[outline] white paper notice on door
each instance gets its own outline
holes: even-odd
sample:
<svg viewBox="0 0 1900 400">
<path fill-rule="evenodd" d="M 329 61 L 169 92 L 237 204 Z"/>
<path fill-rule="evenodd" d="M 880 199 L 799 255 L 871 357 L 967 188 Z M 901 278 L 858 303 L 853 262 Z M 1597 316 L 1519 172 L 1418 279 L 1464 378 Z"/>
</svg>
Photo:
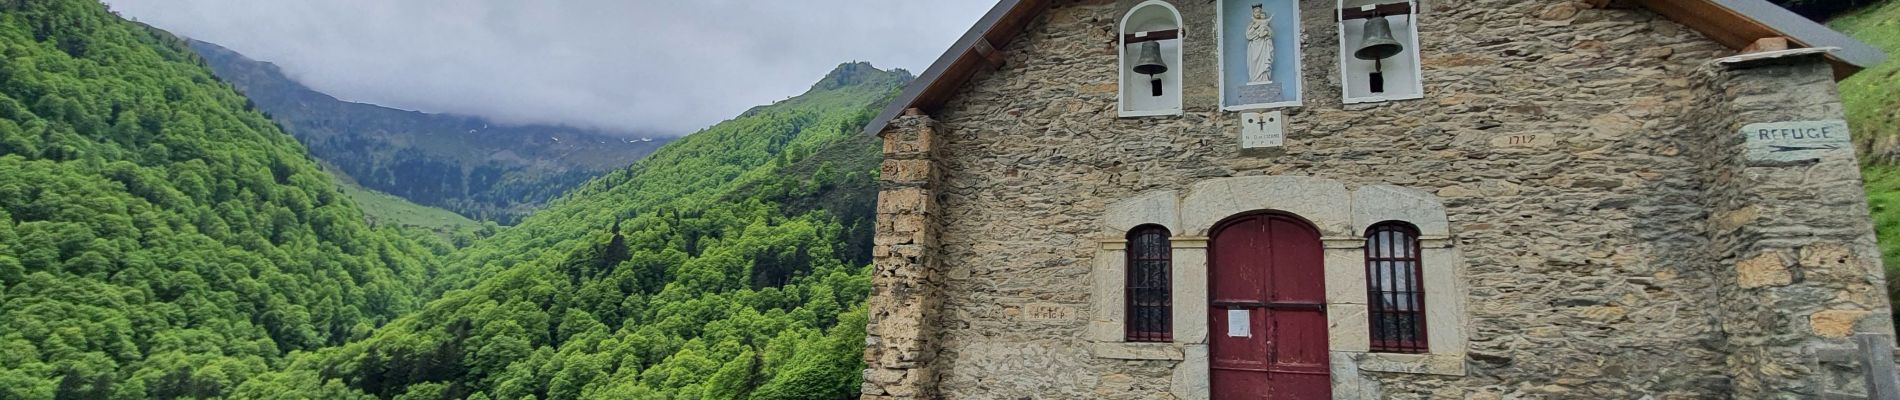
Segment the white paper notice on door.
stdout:
<svg viewBox="0 0 1900 400">
<path fill-rule="evenodd" d="M 1244 309 L 1229 309 L 1227 317 L 1228 326 L 1227 331 L 1228 337 L 1251 337 L 1250 310 Z"/>
</svg>

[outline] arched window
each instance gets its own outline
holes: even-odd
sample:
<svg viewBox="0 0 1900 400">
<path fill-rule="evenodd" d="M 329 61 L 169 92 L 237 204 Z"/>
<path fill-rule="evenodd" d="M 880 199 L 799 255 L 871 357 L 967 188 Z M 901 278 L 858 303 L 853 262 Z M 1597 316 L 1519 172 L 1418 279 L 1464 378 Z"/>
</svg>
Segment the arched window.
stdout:
<svg viewBox="0 0 1900 400">
<path fill-rule="evenodd" d="M 1368 282 L 1371 350 L 1375 352 L 1408 353 L 1423 353 L 1428 351 L 1428 339 L 1426 327 L 1425 295 L 1422 285 L 1422 266 L 1417 229 L 1409 224 L 1398 222 L 1385 222 L 1373 226 L 1367 231 L 1366 252 L 1366 263 Z"/>
<path fill-rule="evenodd" d="M 1172 340 L 1171 321 L 1171 255 L 1170 232 L 1164 227 L 1156 225 L 1143 225 L 1129 232 L 1127 250 L 1126 305 L 1126 340 L 1130 342 L 1167 342 Z"/>
</svg>

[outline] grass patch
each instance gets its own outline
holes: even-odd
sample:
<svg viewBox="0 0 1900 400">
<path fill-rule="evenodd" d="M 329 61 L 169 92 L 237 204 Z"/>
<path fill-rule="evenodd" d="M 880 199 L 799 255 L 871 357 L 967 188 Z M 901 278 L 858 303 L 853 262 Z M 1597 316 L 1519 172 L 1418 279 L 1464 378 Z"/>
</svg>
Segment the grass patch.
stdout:
<svg viewBox="0 0 1900 400">
<path fill-rule="evenodd" d="M 332 169 L 330 174 L 344 193 L 348 195 L 364 213 L 372 224 L 380 226 L 395 226 L 428 230 L 447 237 L 459 233 L 476 231 L 482 229 L 482 223 L 453 212 L 443 209 L 417 204 L 396 196 L 363 187 Z"/>
<path fill-rule="evenodd" d="M 1890 276 L 1895 274 L 1896 267 L 1900 267 L 1900 240 L 1892 240 L 1888 238 L 1900 239 L 1900 166 L 1871 164 L 1862 168 L 1870 208 L 1876 228 L 1881 239 L 1879 246 Z"/>
<path fill-rule="evenodd" d="M 1884 265 L 1889 278 L 1887 290 L 1890 299 L 1900 299 L 1900 286 L 1894 277 L 1900 277 L 1900 63 L 1890 59 L 1883 64 L 1865 70 L 1840 84 L 1845 111 L 1862 154 L 1864 183 Z M 1834 19 L 1829 22 L 1830 26 L 1894 55 L 1900 55 L 1900 0 L 1889 0 Z"/>
<path fill-rule="evenodd" d="M 1840 83 L 1846 113 L 1853 128 L 1857 144 L 1863 153 L 1863 161 L 1900 164 L 1900 119 L 1900 63 L 1891 59 L 1883 64 L 1867 69 Z M 1900 1 L 1889 0 L 1831 20 L 1829 25 L 1862 41 L 1886 51 L 1891 57 L 1900 56 Z"/>
</svg>

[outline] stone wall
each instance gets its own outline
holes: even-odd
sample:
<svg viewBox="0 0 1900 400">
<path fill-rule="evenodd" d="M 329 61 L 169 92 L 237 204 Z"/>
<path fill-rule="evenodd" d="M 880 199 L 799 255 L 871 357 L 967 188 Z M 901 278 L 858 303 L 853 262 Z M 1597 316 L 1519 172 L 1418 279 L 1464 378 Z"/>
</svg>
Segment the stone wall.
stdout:
<svg viewBox="0 0 1900 400">
<path fill-rule="evenodd" d="M 1746 216 L 1748 203 L 1765 218 L 1809 218 L 1770 201 L 1800 198 L 1786 187 L 1750 190 L 1722 179 L 1756 179 L 1752 167 L 1725 167 L 1697 159 L 1711 154 L 1711 139 L 1740 121 L 1711 121 L 1725 111 L 1706 102 L 1755 99 L 1723 91 L 1721 78 L 1696 79 L 1707 62 L 1733 53 L 1681 26 L 1641 9 L 1592 9 L 1584 2 L 1553 0 L 1423 0 L 1420 24 L 1426 97 L 1418 101 L 1341 105 L 1332 0 L 1303 0 L 1305 106 L 1284 109 L 1290 122 L 1285 149 L 1241 152 L 1237 114 L 1218 111 L 1212 1 L 1172 1 L 1186 21 L 1184 115 L 1117 119 L 1115 24 L 1136 0 L 1060 0 L 1004 48 L 1006 66 L 977 75 L 935 116 L 941 128 L 892 127 L 884 135 L 901 148 L 920 131 L 940 142 L 934 164 L 899 154 L 891 159 L 928 168 L 929 183 L 902 183 L 887 160 L 881 212 L 865 397 L 1171 399 L 1180 351 L 1160 351 L 1161 357 L 1097 353 L 1089 336 L 1095 259 L 1108 254 L 1098 223 L 1110 204 L 1156 191 L 1187 191 L 1198 182 L 1236 176 L 1303 176 L 1342 182 L 1351 190 L 1385 184 L 1434 193 L 1445 202 L 1452 247 L 1462 254 L 1468 281 L 1469 342 L 1464 376 L 1363 371 L 1354 393 L 1389 398 L 1603 397 L 1723 398 L 1725 393 L 1782 393 L 1755 377 L 1782 371 L 1730 355 L 1735 348 L 1755 348 L 1761 356 L 1823 342 L 1808 327 L 1830 327 L 1847 315 L 1817 310 L 1870 311 L 1884 305 L 1826 301 L 1802 305 L 1804 321 L 1775 321 L 1740 338 L 1724 319 L 1762 310 L 1724 303 L 1755 292 L 1735 291 L 1740 257 L 1779 248 L 1784 266 L 1846 254 L 1869 263 L 1872 235 L 1845 225 L 1822 238 L 1768 241 L 1757 234 L 1709 236 L 1719 223 Z M 1871 281 L 1836 267 L 1843 280 L 1803 285 L 1809 270 L 1787 268 L 1790 287 L 1765 289 L 1804 300 Z M 1785 225 L 1832 224 L 1865 208 L 1862 203 L 1827 219 Z M 1870 329 L 1875 313 L 1853 315 L 1854 332 Z M 1846 196 L 1842 175 L 1815 180 Z M 1780 282 L 1777 268 L 1765 268 L 1769 281 Z"/>
<path fill-rule="evenodd" d="M 1834 85 L 1832 69 L 1819 54 L 1795 54 L 1749 62 L 1719 62 L 1703 70 L 1695 82 L 1703 107 L 1693 116 L 1702 133 L 1683 137 L 1696 143 L 1692 156 L 1704 163 L 1703 184 L 1707 189 L 1706 207 L 1714 211 L 1707 226 L 1720 294 L 1720 325 L 1737 398 L 1818 397 L 1828 393 L 1863 393 L 1863 389 L 1831 384 L 1816 353 L 1834 349 L 1855 349 L 1852 335 L 1870 333 L 1892 338 L 1893 330 L 1878 251 L 1854 152 L 1843 150 L 1818 160 L 1792 162 L 1752 161 L 1746 157 L 1742 129 L 1746 124 L 1762 122 L 1843 120 L 1842 106 Z"/>
</svg>

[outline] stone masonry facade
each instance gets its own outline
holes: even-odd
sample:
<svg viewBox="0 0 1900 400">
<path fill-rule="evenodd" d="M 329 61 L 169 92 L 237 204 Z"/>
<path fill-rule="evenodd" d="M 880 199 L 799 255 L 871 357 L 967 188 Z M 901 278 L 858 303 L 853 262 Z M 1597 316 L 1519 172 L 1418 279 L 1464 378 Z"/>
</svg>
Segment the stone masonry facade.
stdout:
<svg viewBox="0 0 1900 400">
<path fill-rule="evenodd" d="M 1185 226 L 1193 196 L 1229 182 L 1300 183 L 1266 197 L 1362 199 L 1367 192 L 1403 193 L 1441 212 L 1443 235 L 1426 237 L 1452 266 L 1456 316 L 1440 316 L 1462 333 L 1463 346 L 1421 359 L 1371 358 L 1360 349 L 1334 348 L 1335 398 L 1461 399 L 1548 398 L 1810 398 L 1867 393 L 1834 377 L 1823 353 L 1853 348 L 1856 335 L 1893 336 L 1877 248 L 1852 151 L 1815 161 L 1772 163 L 1747 160 L 1739 130 L 1754 122 L 1843 119 L 1829 64 L 1813 53 L 1744 60 L 1698 33 L 1640 8 L 1604 8 L 1569 0 L 1422 0 L 1419 26 L 1425 89 L 1424 99 L 1348 105 L 1340 101 L 1335 0 L 1302 0 L 1304 105 L 1283 109 L 1289 122 L 1283 149 L 1240 150 L 1238 114 L 1220 110 L 1215 78 L 1214 1 L 1173 0 L 1186 24 L 1182 115 L 1118 119 L 1116 23 L 1138 0 L 1058 0 L 1002 50 L 1004 66 L 977 74 L 941 111 L 900 117 L 881 133 L 885 140 L 863 397 L 872 399 L 1205 399 L 1203 336 L 1150 346 L 1119 344 L 1101 334 L 1107 295 L 1097 289 L 1117 245 L 1115 210 L 1150 199 L 1178 206 L 1163 213 Z M 1356 252 L 1352 224 L 1326 230 L 1328 257 Z M 1176 239 L 1176 254 L 1204 254 L 1206 232 L 1189 226 Z M 1176 297 L 1177 305 L 1205 300 Z"/>
</svg>

